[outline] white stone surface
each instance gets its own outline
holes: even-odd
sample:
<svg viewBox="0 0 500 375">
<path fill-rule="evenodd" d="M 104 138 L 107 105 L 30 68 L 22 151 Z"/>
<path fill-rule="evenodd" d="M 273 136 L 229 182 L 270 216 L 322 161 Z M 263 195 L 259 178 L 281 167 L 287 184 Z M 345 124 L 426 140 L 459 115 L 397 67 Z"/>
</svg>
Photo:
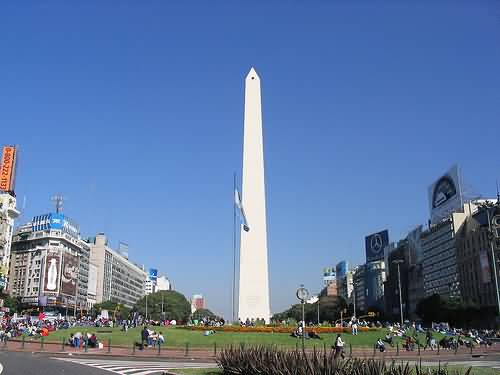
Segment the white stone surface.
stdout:
<svg viewBox="0 0 500 375">
<path fill-rule="evenodd" d="M 269 322 L 270 318 L 269 286 L 268 281 L 268 258 L 266 212 L 263 143 L 262 130 L 261 97 L 260 79 L 253 67 L 246 77 L 245 86 L 244 142 L 243 157 L 242 196 L 242 202 L 249 228 L 248 232 L 241 228 L 240 253 L 239 290 L 238 316 L 241 320 L 262 318 Z"/>
</svg>

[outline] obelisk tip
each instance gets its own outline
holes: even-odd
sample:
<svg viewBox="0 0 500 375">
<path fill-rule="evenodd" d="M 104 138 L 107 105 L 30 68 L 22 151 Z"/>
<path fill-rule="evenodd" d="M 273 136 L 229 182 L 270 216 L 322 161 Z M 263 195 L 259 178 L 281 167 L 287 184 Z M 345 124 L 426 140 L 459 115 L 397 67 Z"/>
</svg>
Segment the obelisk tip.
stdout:
<svg viewBox="0 0 500 375">
<path fill-rule="evenodd" d="M 251 68 L 248 74 L 247 75 L 246 79 L 249 80 L 258 80 L 260 79 L 254 67 L 251 67 Z"/>
</svg>

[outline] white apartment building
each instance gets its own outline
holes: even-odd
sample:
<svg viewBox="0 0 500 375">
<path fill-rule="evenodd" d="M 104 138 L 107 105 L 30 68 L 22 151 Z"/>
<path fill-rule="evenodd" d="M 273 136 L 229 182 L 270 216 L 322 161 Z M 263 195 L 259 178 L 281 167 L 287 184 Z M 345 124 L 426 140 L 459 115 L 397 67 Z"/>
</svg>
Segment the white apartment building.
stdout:
<svg viewBox="0 0 500 375">
<path fill-rule="evenodd" d="M 95 297 L 97 304 L 106 301 L 111 301 L 119 303 L 131 308 L 140 299 L 145 295 L 145 282 L 148 276 L 147 272 L 141 267 L 133 263 L 122 254 L 108 246 L 108 242 L 106 237 L 103 233 L 99 233 L 95 237 L 88 240 L 90 247 L 90 264 L 95 267 L 96 275 L 96 292 Z"/>
</svg>

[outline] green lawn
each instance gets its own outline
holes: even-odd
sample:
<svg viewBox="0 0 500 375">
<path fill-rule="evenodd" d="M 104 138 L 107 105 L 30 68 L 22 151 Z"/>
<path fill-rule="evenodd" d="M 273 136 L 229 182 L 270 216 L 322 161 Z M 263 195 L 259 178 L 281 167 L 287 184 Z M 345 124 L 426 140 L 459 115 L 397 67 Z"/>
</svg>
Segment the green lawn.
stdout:
<svg viewBox="0 0 500 375">
<path fill-rule="evenodd" d="M 218 332 L 209 336 L 203 336 L 203 331 L 193 331 L 186 329 L 171 327 L 167 328 L 163 327 L 152 327 L 152 329 L 161 331 L 165 337 L 167 347 L 185 347 L 187 342 L 190 348 L 197 347 L 208 347 L 213 348 L 215 343 L 218 349 L 225 346 L 242 344 L 251 345 L 276 345 L 280 347 L 294 348 L 297 344 L 301 346 L 301 340 L 284 333 L 250 333 Z M 55 332 L 51 332 L 48 338 L 45 339 L 46 342 L 55 342 L 60 343 L 63 338 L 67 339 L 71 333 L 79 331 L 83 333 L 88 332 L 92 333 L 95 332 L 99 340 L 107 345 L 108 339 L 111 339 L 111 346 L 132 346 L 133 343 L 140 341 L 140 332 L 141 328 L 129 329 L 127 333 L 120 331 L 120 328 L 96 328 L 86 329 L 80 328 L 63 329 Z M 341 335 L 347 343 L 346 348 L 349 351 L 349 343 L 354 347 L 372 347 L 376 341 L 378 337 L 384 337 L 386 333 L 385 329 L 368 332 L 360 332 L 356 337 L 345 333 Z M 305 340 L 306 346 L 310 348 L 315 347 L 322 348 L 325 343 L 328 348 L 333 344 L 336 334 L 321 334 L 322 340 Z M 425 337 L 421 334 L 420 339 L 421 344 L 425 342 Z M 27 341 L 32 340 L 39 340 L 35 338 L 27 337 Z M 397 342 L 401 343 L 401 339 L 396 339 Z M 439 339 L 438 334 L 435 338 Z"/>
</svg>

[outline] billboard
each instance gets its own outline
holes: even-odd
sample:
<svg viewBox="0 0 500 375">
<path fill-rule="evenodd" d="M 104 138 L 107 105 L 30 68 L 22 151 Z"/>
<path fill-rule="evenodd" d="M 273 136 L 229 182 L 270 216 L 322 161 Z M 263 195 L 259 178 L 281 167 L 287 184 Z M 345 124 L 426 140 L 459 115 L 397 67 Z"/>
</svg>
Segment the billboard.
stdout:
<svg viewBox="0 0 500 375">
<path fill-rule="evenodd" d="M 45 272 L 43 288 L 44 292 L 49 293 L 58 293 L 59 291 L 60 278 L 61 268 L 61 255 L 59 250 L 48 250 L 45 260 Z"/>
<path fill-rule="evenodd" d="M 57 229 L 74 237 L 78 237 L 79 233 L 79 225 L 74 222 L 73 220 L 61 213 L 51 213 L 42 215 L 36 216 L 32 219 L 32 231 L 40 231 L 53 229 Z"/>
<path fill-rule="evenodd" d="M 432 224 L 436 224 L 452 213 L 463 209 L 463 199 L 460 174 L 458 166 L 455 165 L 451 168 L 428 188 L 428 195 L 430 211 L 430 219 Z"/>
<path fill-rule="evenodd" d="M 76 296 L 77 286 L 78 269 L 79 261 L 78 257 L 72 254 L 65 252 L 62 257 L 61 287 L 61 294 L 69 296 Z"/>
<path fill-rule="evenodd" d="M 156 269 L 150 268 L 149 271 L 149 279 L 152 281 L 156 281 L 158 276 L 158 270 Z"/>
<path fill-rule="evenodd" d="M 384 259 L 384 250 L 389 243 L 388 229 L 383 231 L 375 233 L 365 237 L 366 259 L 367 262 L 382 260 Z"/>
<path fill-rule="evenodd" d="M 488 255 L 486 251 L 482 251 L 479 258 L 480 262 L 481 274 L 481 278 L 483 283 L 490 283 L 491 281 L 491 275 L 489 261 Z"/>
<path fill-rule="evenodd" d="M 0 165 L 0 190 L 6 192 L 14 192 L 15 182 L 16 156 L 16 146 L 4 146 Z"/>
</svg>

